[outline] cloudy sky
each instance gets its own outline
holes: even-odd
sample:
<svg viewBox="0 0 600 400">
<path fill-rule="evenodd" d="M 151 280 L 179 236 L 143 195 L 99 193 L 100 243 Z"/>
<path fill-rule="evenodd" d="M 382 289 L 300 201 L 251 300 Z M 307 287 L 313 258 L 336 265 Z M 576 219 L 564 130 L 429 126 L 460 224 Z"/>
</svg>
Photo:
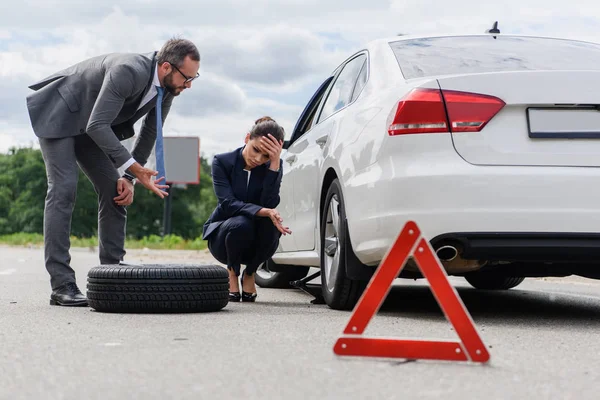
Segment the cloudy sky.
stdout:
<svg viewBox="0 0 600 400">
<path fill-rule="evenodd" d="M 369 40 L 398 34 L 445 33 L 481 33 L 497 19 L 503 33 L 539 34 L 596 41 L 600 42 L 600 7 L 596 0 L 505 0 L 501 1 L 459 0 L 200 0 L 189 2 L 174 2 L 151 0 L 97 0 L 93 2 L 78 0 L 0 0 L 0 152 L 5 152 L 12 146 L 38 146 L 30 126 L 25 106 L 28 85 L 43 77 L 88 57 L 110 52 L 147 52 L 159 49 L 163 42 L 171 36 L 178 35 L 194 40 L 202 54 L 201 77 L 175 101 L 165 128 L 165 136 L 199 136 L 203 155 L 208 156 L 240 146 L 245 134 L 256 118 L 267 114 L 279 121 L 289 134 L 305 104 L 324 78 L 343 60 Z"/>
</svg>

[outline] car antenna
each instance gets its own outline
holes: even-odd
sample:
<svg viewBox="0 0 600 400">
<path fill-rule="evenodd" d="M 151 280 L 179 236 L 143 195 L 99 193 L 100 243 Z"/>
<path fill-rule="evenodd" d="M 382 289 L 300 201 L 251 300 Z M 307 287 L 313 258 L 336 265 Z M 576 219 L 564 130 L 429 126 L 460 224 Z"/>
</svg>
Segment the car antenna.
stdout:
<svg viewBox="0 0 600 400">
<path fill-rule="evenodd" d="M 498 34 L 500 34 L 500 30 L 498 28 L 498 21 L 495 21 L 492 28 L 485 31 L 485 33 Z M 496 35 L 493 35 L 494 39 L 496 39 Z"/>
</svg>

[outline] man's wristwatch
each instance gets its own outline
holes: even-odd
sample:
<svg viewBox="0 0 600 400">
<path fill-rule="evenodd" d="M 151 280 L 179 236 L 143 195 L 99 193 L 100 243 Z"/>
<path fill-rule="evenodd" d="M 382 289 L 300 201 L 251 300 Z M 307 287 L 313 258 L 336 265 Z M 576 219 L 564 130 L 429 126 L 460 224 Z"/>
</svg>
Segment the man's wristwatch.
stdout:
<svg viewBox="0 0 600 400">
<path fill-rule="evenodd" d="M 131 175 L 126 172 L 125 172 L 122 177 L 128 180 L 133 183 L 135 183 L 135 177 Z"/>
</svg>

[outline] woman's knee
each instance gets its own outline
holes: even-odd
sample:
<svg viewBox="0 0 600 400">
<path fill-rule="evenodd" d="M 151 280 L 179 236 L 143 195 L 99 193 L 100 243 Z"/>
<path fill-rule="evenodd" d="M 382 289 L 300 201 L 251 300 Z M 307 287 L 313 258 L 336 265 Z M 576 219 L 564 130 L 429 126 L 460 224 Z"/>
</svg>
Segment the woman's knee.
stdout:
<svg viewBox="0 0 600 400">
<path fill-rule="evenodd" d="M 214 236 L 210 236 L 208 240 L 208 247 L 209 251 L 214 258 L 221 263 L 226 264 L 227 264 L 227 255 L 226 250 L 224 246 L 217 243 L 215 243 L 215 239 Z"/>
<path fill-rule="evenodd" d="M 266 219 L 261 221 L 257 224 L 256 229 L 258 240 L 262 243 L 271 243 L 275 242 L 279 240 L 281 236 L 281 232 L 275 226 L 270 219 Z"/>
<path fill-rule="evenodd" d="M 281 233 L 274 226 L 273 229 L 270 228 L 262 230 L 258 232 L 257 245 L 258 255 L 265 260 L 271 257 L 276 251 L 279 244 Z"/>
<path fill-rule="evenodd" d="M 229 219 L 226 223 L 224 228 L 228 231 L 228 234 L 232 234 L 235 236 L 252 236 L 254 229 L 254 222 L 251 218 L 244 216 L 235 216 Z"/>
</svg>

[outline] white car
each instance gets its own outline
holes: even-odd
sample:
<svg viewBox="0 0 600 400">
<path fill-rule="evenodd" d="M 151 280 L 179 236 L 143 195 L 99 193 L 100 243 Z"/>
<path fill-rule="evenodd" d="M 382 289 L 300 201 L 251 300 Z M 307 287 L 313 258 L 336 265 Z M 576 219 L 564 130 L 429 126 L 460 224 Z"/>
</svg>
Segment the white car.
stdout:
<svg viewBox="0 0 600 400">
<path fill-rule="evenodd" d="M 408 220 L 416 221 L 450 275 L 464 276 L 471 285 L 480 289 L 508 289 L 521 283 L 525 277 L 579 275 L 600 279 L 600 44 L 558 39 L 485 33 L 478 35 L 413 37 L 401 36 L 373 41 L 343 62 L 320 86 L 304 110 L 282 153 L 284 173 L 278 210 L 294 234 L 282 237 L 276 254 L 259 271 L 257 282 L 261 287 L 284 287 L 308 274 L 308 267 L 321 268 L 323 298 L 332 309 L 353 309 L 372 274 Z M 409 263 L 399 278 L 420 278 L 419 270 Z"/>
</svg>

